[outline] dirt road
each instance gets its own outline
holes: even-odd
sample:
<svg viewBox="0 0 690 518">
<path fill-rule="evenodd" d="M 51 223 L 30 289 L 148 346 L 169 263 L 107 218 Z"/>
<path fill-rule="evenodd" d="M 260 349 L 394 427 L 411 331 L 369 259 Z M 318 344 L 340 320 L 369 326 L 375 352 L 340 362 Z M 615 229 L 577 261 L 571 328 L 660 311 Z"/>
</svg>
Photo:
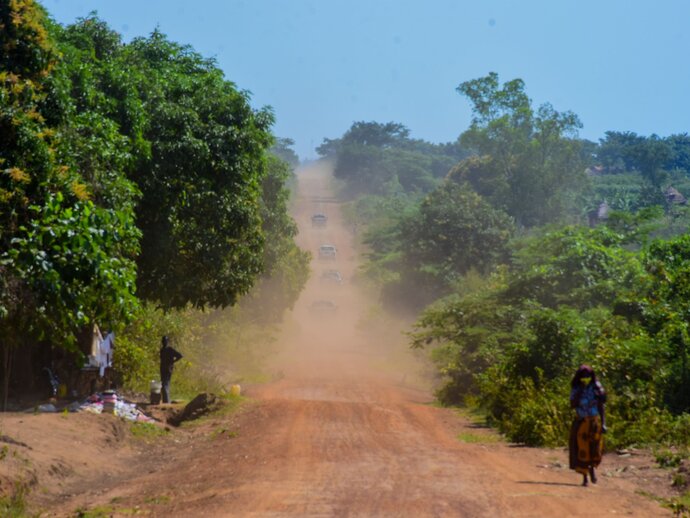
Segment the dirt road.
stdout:
<svg viewBox="0 0 690 518">
<path fill-rule="evenodd" d="M 581 489 L 578 476 L 564 468 L 566 452 L 518 448 L 496 441 L 492 432 L 476 428 L 451 410 L 434 407 L 429 390 L 415 385 L 413 363 L 395 346 L 400 340 L 399 329 L 371 334 L 366 323 L 375 321 L 362 295 L 351 281 L 357 262 L 352 247 L 352 230 L 343 225 L 337 205 L 329 194 L 327 177 L 316 168 L 301 172 L 295 215 L 301 229 L 300 244 L 315 253 L 321 243 L 335 244 L 338 249 L 336 260 L 327 262 L 314 258 L 312 277 L 287 326 L 285 353 L 275 361 L 284 376 L 280 381 L 252 389 L 253 401 L 232 417 L 219 417 L 198 428 L 186 442 L 169 444 L 165 453 L 171 459 L 147 471 L 120 478 L 98 495 L 81 496 L 69 501 L 65 506 L 117 503 L 116 507 L 159 516 L 197 517 L 206 516 L 531 516 L 546 517 L 606 515 L 657 516 L 666 514 L 655 502 L 636 494 L 631 480 L 602 476 L 599 485 Z M 342 286 L 320 280 L 321 270 L 336 267 L 345 277 Z M 310 311 L 312 301 L 330 299 L 339 307 L 334 313 Z M 330 217 L 326 227 L 311 228 L 310 215 L 322 211 Z M 457 439 L 461 432 L 478 441 L 466 444 Z"/>
</svg>

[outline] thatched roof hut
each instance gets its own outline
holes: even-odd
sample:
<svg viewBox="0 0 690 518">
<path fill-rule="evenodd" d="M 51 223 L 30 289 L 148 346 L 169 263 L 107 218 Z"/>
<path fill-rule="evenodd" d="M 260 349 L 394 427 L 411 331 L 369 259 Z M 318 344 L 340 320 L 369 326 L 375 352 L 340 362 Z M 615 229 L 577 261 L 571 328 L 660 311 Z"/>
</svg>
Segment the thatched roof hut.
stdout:
<svg viewBox="0 0 690 518">
<path fill-rule="evenodd" d="M 671 205 L 687 205 L 687 200 L 678 190 L 671 186 L 670 186 L 665 190 L 664 194 L 668 204 Z"/>
</svg>

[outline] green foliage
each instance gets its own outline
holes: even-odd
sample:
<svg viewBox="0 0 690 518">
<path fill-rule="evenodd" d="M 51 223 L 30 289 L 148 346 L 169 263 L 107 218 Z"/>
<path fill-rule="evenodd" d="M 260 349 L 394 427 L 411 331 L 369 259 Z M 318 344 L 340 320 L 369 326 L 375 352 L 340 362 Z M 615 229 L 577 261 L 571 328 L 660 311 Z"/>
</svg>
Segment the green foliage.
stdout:
<svg viewBox="0 0 690 518">
<path fill-rule="evenodd" d="M 142 100 L 149 108 L 144 136 L 151 144 L 151 158 L 138 163 L 131 177 L 143 193 L 137 212 L 137 221 L 143 232 L 142 251 L 138 258 L 138 287 L 140 295 L 168 307 L 184 307 L 188 302 L 198 307 L 230 305 L 249 290 L 256 276 L 261 273 L 263 240 L 260 210 L 261 180 L 265 171 L 265 151 L 273 141 L 268 130 L 273 119 L 270 111 L 252 111 L 246 94 L 224 79 L 212 60 L 204 59 L 190 48 L 171 42 L 157 31 L 148 38 L 135 39 L 126 49 L 125 59 L 138 65 L 138 77 Z"/>
<path fill-rule="evenodd" d="M 605 138 L 601 140 L 597 156 L 600 162 L 611 171 L 638 171 L 644 179 L 654 186 L 660 186 L 665 177 L 665 170 L 685 165 L 683 154 L 687 152 L 688 142 L 680 136 L 673 137 L 668 141 L 655 135 L 648 137 L 639 136 L 633 132 L 620 132 L 608 131 Z"/>
<path fill-rule="evenodd" d="M 106 162 L 112 157 L 115 169 L 121 162 L 116 155 L 106 157 L 121 141 L 115 140 L 113 147 L 100 151 L 100 144 L 117 134 L 113 126 L 94 119 L 75 118 L 74 132 L 68 136 L 62 129 L 74 114 L 61 77 L 58 46 L 48 30 L 60 32 L 46 21 L 42 9 L 31 1 L 0 2 L 0 16 L 4 51 L 0 71 L 0 131 L 3 135 L 0 145 L 0 343 L 8 359 L 8 348 L 31 343 L 49 334 L 59 347 L 74 347 L 76 333 L 86 324 L 98 319 L 102 322 L 124 321 L 137 303 L 134 297 L 135 271 L 134 259 L 138 251 L 139 232 L 134 225 L 134 187 L 125 179 L 118 179 L 119 169 L 107 174 Z M 6 385 L 9 378 L 9 363 L 5 363 L 3 375 Z M 105 189 L 113 192 L 112 196 L 102 194 Z"/>
<path fill-rule="evenodd" d="M 392 299 L 404 298 L 410 306 L 415 303 L 425 304 L 449 292 L 451 287 L 465 274 L 473 269 L 485 273 L 506 257 L 508 241 L 513 231 L 512 222 L 507 215 L 494 209 L 473 191 L 446 181 L 421 201 L 418 212 L 400 222 L 397 232 L 398 240 L 397 246 L 400 256 L 400 282 L 387 286 L 388 296 Z"/>
<path fill-rule="evenodd" d="M 159 353 L 161 336 L 168 335 L 173 347 L 183 354 L 184 358 L 176 364 L 172 384 L 173 398 L 191 398 L 201 392 L 223 393 L 231 383 L 260 381 L 266 378 L 265 368 L 267 359 L 274 353 L 275 325 L 256 317 L 255 300 L 244 300 L 234 308 L 201 311 L 192 307 L 181 310 L 164 311 L 150 303 L 143 303 L 131 322 L 117 337 L 117 353 L 114 357 L 115 368 L 121 375 L 124 386 L 140 392 L 148 392 L 150 380 L 159 380 Z"/>
<path fill-rule="evenodd" d="M 31 207 L 36 214 L 27 227 L 22 227 L 12 242 L 12 248 L 0 256 L 0 262 L 5 265 L 12 276 L 25 282 L 32 292 L 34 320 L 31 327 L 42 335 L 50 333 L 65 345 L 74 345 L 74 331 L 91 322 L 125 321 L 138 303 L 134 295 L 135 270 L 133 258 L 137 251 L 139 233 L 127 220 L 116 213 L 95 207 L 91 202 L 80 202 L 70 207 L 65 207 L 62 195 L 58 193 L 48 199 L 42 207 Z"/>
<path fill-rule="evenodd" d="M 334 140 L 325 139 L 324 143 L 317 150 L 321 155 L 335 160 L 335 177 L 345 181 L 350 193 L 359 194 L 365 193 L 380 195 L 388 195 L 394 193 L 428 192 L 436 186 L 439 178 L 443 177 L 454 163 L 466 154 L 457 144 L 445 144 L 437 145 L 409 138 L 409 129 L 398 123 L 355 122 L 342 138 Z"/>
<path fill-rule="evenodd" d="M 670 241 L 657 241 L 637 253 L 625 249 L 622 237 L 605 229 L 567 228 L 528 239 L 519 249 L 508 270 L 500 270 L 471 293 L 449 297 L 424 311 L 413 337 L 413 345 L 420 347 L 436 342 L 432 355 L 447 382 L 437 395 L 446 403 L 462 402 L 468 395 L 476 395 L 481 406 L 510 440 L 530 444 L 564 444 L 570 416 L 568 398 L 570 377 L 581 362 L 592 364 L 609 393 L 607 442 L 612 448 L 635 444 L 690 444 L 688 403 L 687 340 L 687 305 L 690 277 L 686 258 L 690 256 L 686 235 Z"/>
<path fill-rule="evenodd" d="M 517 385 L 508 388 L 509 392 L 507 397 L 511 405 L 515 405 L 510 412 L 506 412 L 498 422 L 499 429 L 504 432 L 510 441 L 534 445 L 549 446 L 555 446 L 562 445 L 564 440 L 567 436 L 571 419 L 571 412 L 569 407 L 567 390 L 563 390 L 563 385 L 568 382 L 563 379 L 555 379 L 545 384 L 542 379 L 536 383 L 529 378 L 522 378 Z"/>
<path fill-rule="evenodd" d="M 458 438 L 461 442 L 471 444 L 488 444 L 495 443 L 500 441 L 500 436 L 497 435 L 481 434 L 469 432 L 461 432 L 458 436 Z"/>
<path fill-rule="evenodd" d="M 675 468 L 680 466 L 683 461 L 688 458 L 688 452 L 676 452 L 666 449 L 655 452 L 655 459 L 659 466 L 663 468 Z"/>
<path fill-rule="evenodd" d="M 159 437 L 164 436 L 168 433 L 167 429 L 156 424 L 144 422 L 131 422 L 129 429 L 133 437 L 144 440 L 151 440 Z"/>
<path fill-rule="evenodd" d="M 525 298 L 536 300 L 542 305 L 552 308 L 565 303 L 582 309 L 612 302 L 620 289 L 629 287 L 642 272 L 639 263 L 632 253 L 619 246 L 621 242 L 620 236 L 604 228 L 590 229 L 579 227 L 566 227 L 560 230 L 546 233 L 541 237 L 529 238 L 522 241 L 515 255 L 515 276 L 506 294 L 515 300 Z"/>
<path fill-rule="evenodd" d="M 19 484 L 11 494 L 2 496 L 0 498 L 0 515 L 7 518 L 26 518 L 27 516 L 31 516 L 27 511 L 28 504 L 27 506 L 26 496 L 28 491 L 24 485 Z"/>
<path fill-rule="evenodd" d="M 158 33 L 124 44 L 120 35 L 92 14 L 65 28 L 49 22 L 40 6 L 28 0 L 0 1 L 0 184 L 0 345 L 6 370 L 10 362 L 9 348 L 48 339 L 51 346 L 75 349 L 77 335 L 94 322 L 119 332 L 115 363 L 127 386 L 146 390 L 149 379 L 157 379 L 159 336 L 170 334 L 193 362 L 178 366 L 180 392 L 220 386 L 218 374 L 209 372 L 202 345 L 206 336 L 199 330 L 221 314 L 204 314 L 189 308 L 220 307 L 234 304 L 261 279 L 259 286 L 227 324 L 229 330 L 251 330 L 260 348 L 271 339 L 266 323 L 277 320 L 294 302 L 308 275 L 308 255 L 295 246 L 296 227 L 288 214 L 286 185 L 293 179 L 288 165 L 267 151 L 275 142 L 269 130 L 274 118 L 269 109 L 253 110 L 248 94 L 224 78 L 216 63 Z M 231 348 L 233 360 L 245 354 L 247 364 L 237 370 L 255 372 L 266 351 L 251 353 L 251 343 Z M 294 162 L 290 139 L 278 139 L 273 150 Z M 264 329 L 253 323 L 260 315 Z M 9 372 L 2 372 L 7 387 Z"/>
<path fill-rule="evenodd" d="M 284 310 L 292 307 L 307 281 L 309 274 L 309 253 L 300 249 L 294 242 L 298 227 L 288 214 L 288 202 L 290 194 L 286 186 L 292 179 L 293 175 L 287 162 L 269 155 L 267 163 L 267 172 L 262 181 L 262 195 L 261 202 L 262 228 L 265 238 L 263 257 L 263 266 L 264 274 L 255 288 L 244 303 L 245 307 L 254 306 L 257 320 L 276 321 L 281 318 Z"/>
<path fill-rule="evenodd" d="M 0 70 L 18 76 L 20 81 L 29 81 L 39 83 L 50 71 L 58 56 L 58 52 L 47 31 L 45 11 L 34 0 L 4 0 L 0 5 L 0 47 L 2 51 L 0 55 Z"/>
<path fill-rule="evenodd" d="M 298 156 L 292 148 L 295 143 L 293 139 L 287 138 L 276 138 L 274 144 L 271 146 L 270 151 L 273 155 L 287 163 L 292 168 L 299 166 L 300 161 Z"/>
<path fill-rule="evenodd" d="M 531 227 L 561 220 L 574 210 L 574 197 L 585 185 L 584 170 L 579 141 L 575 138 L 581 123 L 573 112 L 558 112 L 548 104 L 541 105 L 535 112 L 524 90 L 524 82 L 518 78 L 500 86 L 497 74 L 491 73 L 487 76 L 460 84 L 457 91 L 467 97 L 473 105 L 473 119 L 470 128 L 461 135 L 461 144 L 474 151 L 481 158 L 473 157 L 468 164 L 461 163 L 448 176 L 455 181 L 469 184 L 496 208 L 506 211 L 520 225 Z"/>
</svg>

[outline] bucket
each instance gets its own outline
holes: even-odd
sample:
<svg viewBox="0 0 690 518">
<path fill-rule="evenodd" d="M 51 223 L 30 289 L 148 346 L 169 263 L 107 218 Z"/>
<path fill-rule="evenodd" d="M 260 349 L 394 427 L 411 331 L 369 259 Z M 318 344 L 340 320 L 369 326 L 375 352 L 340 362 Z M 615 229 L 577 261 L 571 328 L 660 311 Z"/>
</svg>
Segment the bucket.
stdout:
<svg viewBox="0 0 690 518">
<path fill-rule="evenodd" d="M 241 387 L 239 384 L 235 384 L 231 386 L 230 393 L 233 396 L 240 396 L 241 394 Z"/>
<path fill-rule="evenodd" d="M 103 407 L 102 413 L 115 414 L 115 407 L 117 403 L 118 399 L 117 394 L 113 391 L 104 391 L 102 395 Z"/>
<path fill-rule="evenodd" d="M 162 382 L 154 380 L 152 380 L 150 384 L 150 404 L 157 405 L 161 403 L 161 398 Z"/>
</svg>

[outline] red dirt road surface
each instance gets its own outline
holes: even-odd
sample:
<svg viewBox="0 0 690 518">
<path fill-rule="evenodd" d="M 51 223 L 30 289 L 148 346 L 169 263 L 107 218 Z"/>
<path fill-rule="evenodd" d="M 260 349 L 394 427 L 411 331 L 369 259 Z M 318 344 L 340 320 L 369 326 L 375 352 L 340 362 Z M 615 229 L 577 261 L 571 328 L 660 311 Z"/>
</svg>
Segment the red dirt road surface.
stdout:
<svg viewBox="0 0 690 518">
<path fill-rule="evenodd" d="M 352 245 L 354 229 L 346 228 L 329 190 L 329 177 L 316 166 L 299 173 L 299 193 L 294 213 L 301 230 L 300 245 L 314 253 L 312 278 L 285 326 L 284 350 L 274 367 L 282 372 L 280 380 L 248 390 L 251 399 L 237 414 L 216 417 L 165 445 L 159 454 L 169 456 L 169 460 L 121 471 L 102 484 L 100 493 L 76 493 L 47 514 L 65 516 L 80 506 L 111 505 L 115 516 L 137 513 L 152 516 L 188 517 L 259 516 L 437 516 L 464 517 L 665 516 L 669 514 L 656 503 L 636 493 L 634 480 L 605 475 L 609 457 L 605 457 L 599 484 L 581 489 L 579 476 L 563 467 L 567 462 L 565 451 L 516 448 L 499 441 L 493 431 L 477 428 L 451 410 L 433 406 L 431 391 L 417 382 L 418 365 L 404 346 L 404 338 L 392 322 L 377 326 L 378 316 L 351 280 L 357 265 Z M 320 272 L 327 268 L 339 269 L 345 279 L 341 286 L 320 280 Z M 338 248 L 336 260 L 318 260 L 318 246 L 327 242 Z M 336 311 L 310 311 L 312 301 L 328 299 L 337 305 Z M 323 211 L 330 219 L 325 227 L 311 227 L 310 215 Z M 472 434 L 479 442 L 465 443 L 457 438 L 460 433 Z"/>
</svg>

